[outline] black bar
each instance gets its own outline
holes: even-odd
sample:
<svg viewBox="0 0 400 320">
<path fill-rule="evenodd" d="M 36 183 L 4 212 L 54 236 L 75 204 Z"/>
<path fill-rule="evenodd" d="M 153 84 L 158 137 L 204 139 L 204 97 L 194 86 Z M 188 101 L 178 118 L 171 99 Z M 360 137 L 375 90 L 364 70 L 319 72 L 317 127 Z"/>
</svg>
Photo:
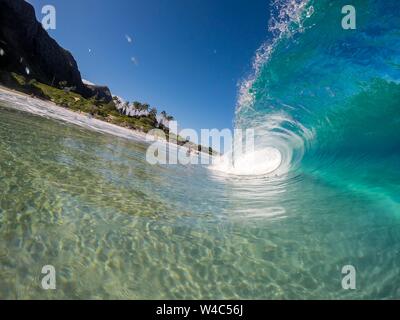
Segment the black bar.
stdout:
<svg viewBox="0 0 400 320">
<path fill-rule="evenodd" d="M 104 318 L 113 319 L 272 319 L 289 317 L 315 317 L 321 319 L 326 317 L 338 319 L 346 319 L 350 316 L 360 316 L 363 312 L 371 316 L 382 317 L 382 315 L 397 311 L 400 305 L 399 301 L 292 301 L 234 301 L 162 301 L 0 301 L 0 307 L 3 315 L 7 311 L 15 317 L 21 315 L 27 315 L 31 317 L 36 314 L 41 317 L 55 319 L 63 318 L 72 319 L 84 316 L 92 318 L 98 315 Z M 227 314 L 228 306 L 241 306 L 242 314 Z M 208 314 L 204 312 L 205 305 L 211 310 Z"/>
</svg>

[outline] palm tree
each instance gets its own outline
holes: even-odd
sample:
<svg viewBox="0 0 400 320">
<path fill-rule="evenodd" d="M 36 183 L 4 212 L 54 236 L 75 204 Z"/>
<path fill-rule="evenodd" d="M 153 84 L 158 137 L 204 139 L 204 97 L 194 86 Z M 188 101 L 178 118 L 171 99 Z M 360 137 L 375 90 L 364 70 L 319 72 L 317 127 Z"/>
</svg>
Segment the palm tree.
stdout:
<svg viewBox="0 0 400 320">
<path fill-rule="evenodd" d="M 144 115 L 148 115 L 148 113 L 150 106 L 150 105 L 146 103 L 142 105 L 142 110 L 144 113 Z"/>
<path fill-rule="evenodd" d="M 165 120 L 167 116 L 167 115 L 166 111 L 162 111 L 160 114 L 160 118 L 159 125 L 162 126 L 164 125 Z"/>
<path fill-rule="evenodd" d="M 116 96 L 113 96 L 112 100 L 113 98 L 113 100 L 116 104 L 120 104 L 121 103 L 120 99 Z"/>
<path fill-rule="evenodd" d="M 170 115 L 167 115 L 165 119 L 166 121 L 166 122 L 165 126 L 168 127 L 169 127 L 170 120 L 171 121 L 175 120 L 174 119 L 174 117 Z"/>
<path fill-rule="evenodd" d="M 127 112 L 127 115 L 131 117 L 134 116 L 134 112 L 135 113 L 133 104 L 129 104 Z"/>
<path fill-rule="evenodd" d="M 129 101 L 127 101 L 123 104 L 122 109 L 122 113 L 126 115 L 129 109 Z"/>
<path fill-rule="evenodd" d="M 119 113 L 121 113 L 122 103 L 120 99 L 116 96 L 113 96 L 112 100 L 113 100 L 115 107 Z"/>
<path fill-rule="evenodd" d="M 149 112 L 149 116 L 154 117 L 152 118 L 156 118 L 158 112 L 156 108 L 152 107 L 154 108 L 151 108 Z"/>
<path fill-rule="evenodd" d="M 141 103 L 136 101 L 134 102 L 133 103 L 133 107 L 135 116 L 138 116 L 141 110 Z"/>
</svg>

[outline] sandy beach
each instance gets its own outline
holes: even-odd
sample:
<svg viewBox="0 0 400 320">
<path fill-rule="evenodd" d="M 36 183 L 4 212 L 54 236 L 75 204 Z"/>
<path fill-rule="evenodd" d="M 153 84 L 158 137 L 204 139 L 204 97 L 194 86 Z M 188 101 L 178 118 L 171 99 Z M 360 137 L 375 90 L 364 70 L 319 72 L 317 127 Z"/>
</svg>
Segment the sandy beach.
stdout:
<svg viewBox="0 0 400 320">
<path fill-rule="evenodd" d="M 57 105 L 50 101 L 44 101 L 40 99 L 32 97 L 26 94 L 15 91 L 0 85 L 0 101 L 16 109 L 45 117 L 63 121 L 81 126 L 96 131 L 138 141 L 146 142 L 146 138 L 155 140 L 160 139 L 140 131 L 121 127 L 114 124 L 109 123 L 94 118 L 88 114 L 72 111 Z"/>
</svg>

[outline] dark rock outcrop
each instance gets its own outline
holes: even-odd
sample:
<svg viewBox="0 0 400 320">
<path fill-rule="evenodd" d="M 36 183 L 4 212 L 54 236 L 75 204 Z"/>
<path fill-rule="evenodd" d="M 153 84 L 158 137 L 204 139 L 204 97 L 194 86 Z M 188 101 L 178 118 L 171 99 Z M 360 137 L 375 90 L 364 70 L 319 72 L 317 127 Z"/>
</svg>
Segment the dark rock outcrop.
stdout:
<svg viewBox="0 0 400 320">
<path fill-rule="evenodd" d="M 29 77 L 51 86 L 59 87 L 61 82 L 65 86 L 72 87 L 74 91 L 87 98 L 97 96 L 108 102 L 112 99 L 110 91 L 107 87 L 87 86 L 83 84 L 77 64 L 71 53 L 64 49 L 53 39 L 48 34 L 42 27 L 41 23 L 36 20 L 34 8 L 28 3 L 23 0 L 0 0 L 0 54 L 0 69 L 5 71 L 18 73 L 24 75 L 29 73 Z"/>
<path fill-rule="evenodd" d="M 112 99 L 112 95 L 108 87 L 104 86 L 88 85 L 87 84 L 85 85 L 88 90 L 90 90 L 90 96 L 94 97 L 97 100 L 103 101 L 107 103 L 111 101 Z"/>
</svg>

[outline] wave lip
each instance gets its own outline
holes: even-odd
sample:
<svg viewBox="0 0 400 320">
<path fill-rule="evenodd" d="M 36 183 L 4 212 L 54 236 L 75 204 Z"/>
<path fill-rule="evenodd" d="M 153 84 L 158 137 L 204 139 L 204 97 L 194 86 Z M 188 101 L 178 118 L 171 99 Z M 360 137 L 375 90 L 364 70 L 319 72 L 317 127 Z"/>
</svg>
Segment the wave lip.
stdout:
<svg viewBox="0 0 400 320">
<path fill-rule="evenodd" d="M 282 109 L 275 109 L 270 104 L 268 91 L 258 92 L 256 88 L 258 80 L 263 77 L 263 73 L 269 61 L 274 55 L 276 47 L 282 39 L 304 31 L 303 21 L 313 15 L 314 9 L 309 0 L 276 0 L 272 7 L 272 17 L 269 23 L 269 30 L 273 36 L 272 40 L 263 44 L 256 52 L 253 63 L 253 73 L 240 84 L 238 96 L 235 119 L 235 129 L 252 129 L 255 133 L 254 149 L 249 152 L 237 156 L 236 150 L 241 148 L 242 141 L 237 141 L 236 136 L 233 145 L 233 152 L 226 154 L 211 166 L 211 169 L 235 175 L 251 175 L 282 176 L 297 168 L 304 154 L 307 145 L 313 136 L 312 132 L 306 128 L 298 121 Z M 260 95 L 265 100 L 260 101 Z M 264 111 L 270 109 L 269 113 Z"/>
</svg>

